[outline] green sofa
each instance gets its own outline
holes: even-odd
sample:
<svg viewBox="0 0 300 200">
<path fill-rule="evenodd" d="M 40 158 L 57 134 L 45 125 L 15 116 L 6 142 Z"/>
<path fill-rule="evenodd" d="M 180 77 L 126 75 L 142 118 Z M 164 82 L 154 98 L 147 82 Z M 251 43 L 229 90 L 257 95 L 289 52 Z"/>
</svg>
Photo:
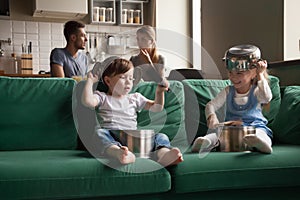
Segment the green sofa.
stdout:
<svg viewBox="0 0 300 200">
<path fill-rule="evenodd" d="M 167 134 L 170 138 L 173 145 L 179 147 L 184 153 L 184 161 L 178 165 L 164 168 L 157 163 L 150 159 L 138 158 L 135 163 L 127 165 L 121 165 L 114 161 L 99 156 L 97 150 L 97 139 L 92 132 L 96 123 L 94 111 L 84 107 L 80 104 L 81 93 L 84 81 L 77 83 L 71 79 L 47 78 L 18 78 L 0 77 L 0 199 L 136 199 L 285 199 L 299 199 L 300 179 L 300 86 L 280 87 L 278 78 L 272 76 L 270 80 L 273 95 L 271 109 L 263 114 L 269 119 L 269 125 L 274 131 L 273 154 L 263 154 L 256 152 L 212 152 L 200 159 L 197 153 L 190 153 L 190 144 L 196 136 L 205 134 L 207 129 L 204 114 L 205 104 L 223 88 L 231 83 L 227 80 L 208 80 L 200 79 L 196 80 L 170 81 L 171 92 L 166 92 L 165 111 L 160 113 L 150 113 L 143 110 L 138 116 L 139 128 L 144 129 L 153 129 Z M 140 92 L 149 98 L 153 98 L 156 85 L 151 82 L 145 82 L 135 86 L 134 91 Z"/>
</svg>

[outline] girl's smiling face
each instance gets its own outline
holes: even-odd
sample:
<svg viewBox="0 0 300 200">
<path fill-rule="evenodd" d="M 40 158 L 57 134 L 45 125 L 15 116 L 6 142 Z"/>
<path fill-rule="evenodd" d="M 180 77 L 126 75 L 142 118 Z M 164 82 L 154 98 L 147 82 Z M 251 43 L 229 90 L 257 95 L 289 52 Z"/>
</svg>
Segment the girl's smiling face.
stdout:
<svg viewBox="0 0 300 200">
<path fill-rule="evenodd" d="M 131 69 L 125 73 L 115 75 L 111 77 L 107 76 L 105 76 L 105 81 L 109 89 L 108 94 L 109 94 L 115 97 L 121 97 L 128 94 L 131 90 L 133 86 L 133 80 L 134 82 L 133 74 L 134 70 L 133 68 Z"/>
<path fill-rule="evenodd" d="M 233 70 L 229 71 L 229 78 L 232 83 L 237 91 L 239 93 L 243 94 L 248 92 L 251 86 L 252 82 L 256 75 L 256 69 L 252 69 L 250 70 L 243 71 L 239 71 Z"/>
</svg>

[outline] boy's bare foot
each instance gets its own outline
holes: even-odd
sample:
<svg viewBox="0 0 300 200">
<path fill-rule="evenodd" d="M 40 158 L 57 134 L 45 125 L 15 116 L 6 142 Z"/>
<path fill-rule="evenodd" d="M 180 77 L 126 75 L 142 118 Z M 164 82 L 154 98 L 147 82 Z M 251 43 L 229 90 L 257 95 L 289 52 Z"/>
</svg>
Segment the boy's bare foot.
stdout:
<svg viewBox="0 0 300 200">
<path fill-rule="evenodd" d="M 157 153 L 158 155 L 158 160 L 157 162 L 166 167 L 167 166 L 176 165 L 184 160 L 182 154 L 178 148 L 174 148 L 170 149 L 166 148 L 160 148 Z"/>
<path fill-rule="evenodd" d="M 192 152 L 199 152 L 200 148 L 202 149 L 207 148 L 211 144 L 210 140 L 204 137 L 198 137 L 194 142 L 191 149 Z"/>
<path fill-rule="evenodd" d="M 244 136 L 243 140 L 245 144 L 249 146 L 250 147 L 254 147 L 258 150 L 263 153 L 272 153 L 272 147 L 270 146 L 258 137 L 257 138 L 256 134 L 249 134 L 245 136 Z"/>
<path fill-rule="evenodd" d="M 127 164 L 135 162 L 135 155 L 127 149 L 129 148 L 125 146 L 121 146 L 119 151 L 117 155 L 117 157 L 121 164 Z"/>
<path fill-rule="evenodd" d="M 121 164 L 127 164 L 135 162 L 135 155 L 127 149 L 129 148 L 125 146 L 118 147 L 120 146 L 114 145 L 113 145 L 109 147 L 106 152 L 108 155 L 114 158 L 118 159 Z"/>
</svg>

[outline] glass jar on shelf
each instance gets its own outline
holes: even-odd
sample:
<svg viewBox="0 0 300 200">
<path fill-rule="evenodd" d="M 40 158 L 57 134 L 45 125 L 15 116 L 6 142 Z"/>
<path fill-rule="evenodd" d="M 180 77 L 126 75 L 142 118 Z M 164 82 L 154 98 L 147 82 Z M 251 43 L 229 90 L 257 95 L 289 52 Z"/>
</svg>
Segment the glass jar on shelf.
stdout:
<svg viewBox="0 0 300 200">
<path fill-rule="evenodd" d="M 134 11 L 135 10 L 132 9 L 128 10 L 128 12 L 127 16 L 128 14 L 127 18 L 127 22 L 131 24 L 133 23 L 133 15 Z"/>
<path fill-rule="evenodd" d="M 121 22 L 123 23 L 127 23 L 127 9 L 122 9 L 122 14 L 121 19 L 122 17 Z"/>
<path fill-rule="evenodd" d="M 106 8 L 104 7 L 100 7 L 99 10 L 99 21 L 101 22 L 105 22 L 105 16 Z"/>
<path fill-rule="evenodd" d="M 141 23 L 141 19 L 140 21 L 141 17 L 141 10 L 134 10 L 134 23 L 139 24 Z"/>
<path fill-rule="evenodd" d="M 113 8 L 110 7 L 106 9 L 106 22 L 112 22 L 113 20 Z"/>
<path fill-rule="evenodd" d="M 99 20 L 99 7 L 93 7 L 93 21 L 98 22 Z"/>
</svg>

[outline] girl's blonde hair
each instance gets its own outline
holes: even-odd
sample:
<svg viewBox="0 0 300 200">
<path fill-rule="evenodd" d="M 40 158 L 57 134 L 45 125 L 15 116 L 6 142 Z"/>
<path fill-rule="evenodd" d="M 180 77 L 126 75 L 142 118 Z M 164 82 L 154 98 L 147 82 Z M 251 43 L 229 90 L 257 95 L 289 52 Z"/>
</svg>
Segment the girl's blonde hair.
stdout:
<svg viewBox="0 0 300 200">
<path fill-rule="evenodd" d="M 151 52 L 148 52 L 153 63 L 158 63 L 159 59 L 159 56 L 156 45 L 156 33 L 155 29 L 151 26 L 147 25 L 145 25 L 141 27 L 137 30 L 137 33 L 142 33 L 147 35 L 153 42 L 153 46 L 150 51 Z M 148 61 L 148 59 L 144 56 L 145 61 Z"/>
</svg>

